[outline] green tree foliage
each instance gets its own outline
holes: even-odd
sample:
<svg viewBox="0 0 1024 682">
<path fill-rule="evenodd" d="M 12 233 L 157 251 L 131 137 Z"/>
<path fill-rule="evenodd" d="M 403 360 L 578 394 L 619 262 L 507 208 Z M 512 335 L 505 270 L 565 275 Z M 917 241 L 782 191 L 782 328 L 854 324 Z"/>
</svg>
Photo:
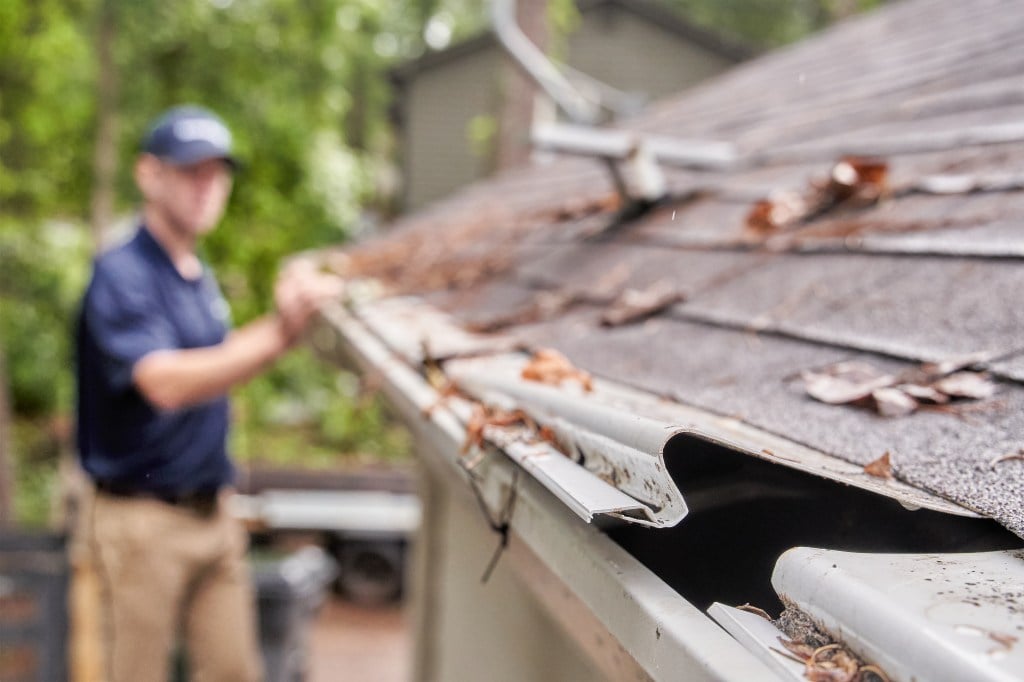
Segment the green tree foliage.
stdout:
<svg viewBox="0 0 1024 682">
<path fill-rule="evenodd" d="M 792 42 L 849 15 L 878 5 L 884 0 L 668 0 L 685 16 L 696 23 L 704 25 L 727 36 L 755 47 L 768 48 Z"/>
</svg>

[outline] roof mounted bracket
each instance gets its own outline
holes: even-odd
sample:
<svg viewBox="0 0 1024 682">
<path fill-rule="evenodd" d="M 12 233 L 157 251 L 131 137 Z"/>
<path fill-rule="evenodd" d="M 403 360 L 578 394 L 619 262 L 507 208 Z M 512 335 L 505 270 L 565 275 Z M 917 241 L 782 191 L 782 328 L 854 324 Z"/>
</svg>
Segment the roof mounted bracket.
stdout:
<svg viewBox="0 0 1024 682">
<path fill-rule="evenodd" d="M 558 152 L 598 158 L 607 162 L 612 171 L 617 191 L 624 199 L 652 203 L 664 198 L 667 192 L 667 184 L 661 166 L 665 165 L 699 170 L 718 171 L 734 168 L 739 158 L 733 144 L 715 141 L 687 140 L 655 135 L 644 135 L 627 131 L 559 123 L 534 124 L 531 140 L 536 147 Z M 621 169 L 629 171 L 631 183 L 628 187 Z"/>
<path fill-rule="evenodd" d="M 553 123 L 535 124 L 532 133 L 534 146 L 551 150 L 601 158 L 606 162 L 616 189 L 626 207 L 646 207 L 664 198 L 668 187 L 658 163 L 665 163 L 693 168 L 722 170 L 735 164 L 736 152 L 732 145 L 720 142 L 686 141 L 654 136 L 640 136 L 627 132 L 595 128 L 608 111 L 617 114 L 636 113 L 638 99 L 572 70 L 575 84 L 522 32 L 516 21 L 516 0 L 492 0 L 490 6 L 493 29 L 501 45 L 526 74 L 535 81 L 575 125 Z M 620 165 L 624 166 L 633 182 L 627 183 Z"/>
</svg>

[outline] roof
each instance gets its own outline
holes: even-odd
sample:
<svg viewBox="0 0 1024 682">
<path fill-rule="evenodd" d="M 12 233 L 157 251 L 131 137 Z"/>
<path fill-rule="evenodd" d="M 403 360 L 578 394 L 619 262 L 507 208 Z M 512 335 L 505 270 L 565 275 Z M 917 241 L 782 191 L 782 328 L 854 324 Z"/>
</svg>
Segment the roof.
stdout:
<svg viewBox="0 0 1024 682">
<path fill-rule="evenodd" d="M 1024 537 L 1024 316 L 1018 295 L 1024 288 L 1024 196 L 1021 164 L 1024 159 L 1024 52 L 1017 47 L 1024 24 L 1024 6 L 1012 0 L 908 0 L 848 21 L 796 46 L 760 58 L 653 108 L 622 126 L 638 132 L 734 142 L 745 163 L 726 171 L 667 170 L 671 198 L 638 218 L 621 222 L 614 187 L 602 163 L 573 157 L 515 170 L 470 187 L 401 221 L 383 238 L 347 250 L 345 272 L 382 278 L 397 292 L 417 294 L 475 330 L 498 330 L 532 348 L 556 348 L 590 373 L 670 401 L 714 413 L 860 466 L 889 453 L 895 478 L 995 519 Z M 801 376 L 856 360 L 898 377 L 921 371 L 921 363 L 960 360 L 959 364 L 989 373 L 998 389 L 993 397 L 928 406 L 902 416 L 885 417 L 863 406 L 827 404 L 809 396 Z M 870 156 L 888 172 L 866 201 L 834 201 L 806 210 L 828 187 L 845 155 Z M 640 291 L 668 282 L 676 300 L 634 324 L 607 326 L 601 318 L 628 288 Z"/>
<path fill-rule="evenodd" d="M 631 14 L 671 32 L 683 40 L 687 40 L 729 60 L 740 61 L 750 58 L 754 51 L 739 43 L 685 20 L 678 12 L 672 11 L 653 0 L 578 0 L 577 7 L 581 13 L 615 10 Z M 429 51 L 414 59 L 405 62 L 391 69 L 390 74 L 393 81 L 400 83 L 414 77 L 421 72 L 476 53 L 483 49 L 498 45 L 497 39 L 492 30 L 487 30 L 441 50 Z"/>
</svg>

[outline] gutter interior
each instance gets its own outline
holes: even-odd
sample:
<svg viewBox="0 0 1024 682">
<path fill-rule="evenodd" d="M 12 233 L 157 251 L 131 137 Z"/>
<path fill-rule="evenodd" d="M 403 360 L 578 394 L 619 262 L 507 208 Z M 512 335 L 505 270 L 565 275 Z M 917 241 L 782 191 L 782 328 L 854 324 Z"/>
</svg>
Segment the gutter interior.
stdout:
<svg viewBox="0 0 1024 682">
<path fill-rule="evenodd" d="M 769 582 L 777 558 L 790 547 L 803 546 L 850 551 L 902 553 L 970 552 L 1024 547 L 1024 540 L 989 519 L 962 517 L 922 509 L 911 512 L 895 500 L 770 463 L 694 437 L 675 438 L 666 446 L 665 461 L 691 511 L 675 528 L 653 529 L 632 525 L 613 526 L 605 529 L 610 537 L 694 605 L 705 611 L 715 600 L 730 605 L 753 604 L 777 616 L 783 607 Z"/>
</svg>

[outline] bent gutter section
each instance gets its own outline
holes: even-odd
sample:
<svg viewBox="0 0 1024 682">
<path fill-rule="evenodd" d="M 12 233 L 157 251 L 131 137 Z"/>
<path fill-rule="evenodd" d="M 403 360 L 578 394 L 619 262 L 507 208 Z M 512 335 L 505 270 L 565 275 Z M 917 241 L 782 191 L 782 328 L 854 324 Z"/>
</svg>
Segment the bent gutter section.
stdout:
<svg viewBox="0 0 1024 682">
<path fill-rule="evenodd" d="M 480 399 L 495 401 L 501 396 L 545 425 L 568 432 L 568 440 L 594 445 L 588 449 L 581 448 L 590 468 L 615 467 L 618 487 L 656 509 L 664 527 L 678 523 L 686 513 L 686 504 L 665 466 L 665 457 L 685 457 L 694 439 L 704 441 L 751 456 L 893 498 L 909 509 L 925 508 L 961 516 L 978 516 L 975 512 L 895 480 L 871 477 L 859 466 L 756 429 L 734 419 L 722 417 L 666 401 L 598 379 L 590 395 L 519 379 L 526 358 L 521 355 L 505 355 L 450 361 L 445 368 L 457 382 Z"/>
<path fill-rule="evenodd" d="M 511 487 L 518 485 L 515 512 L 510 522 L 511 530 L 561 582 L 564 594 L 572 594 L 652 679 L 736 680 L 775 680 L 772 672 L 699 610 L 596 528 L 558 511 L 561 504 L 530 479 L 516 482 L 511 461 L 490 456 L 478 472 L 480 496 L 493 515 L 505 506 Z M 395 355 L 366 326 L 339 306 L 324 312 L 324 323 L 312 335 L 314 349 L 329 361 L 355 367 L 363 373 L 380 379 L 381 390 L 417 436 L 429 443 L 450 469 L 465 474 L 457 459 L 465 432 L 455 415 L 443 408 L 432 410 L 428 420 L 423 411 L 436 405 L 436 394 L 411 367 Z"/>
<path fill-rule="evenodd" d="M 510 337 L 472 334 L 464 330 L 448 315 L 414 297 L 394 297 L 355 307 L 354 314 L 363 328 L 371 331 L 405 368 L 420 366 L 428 357 L 443 362 L 444 373 L 480 402 L 528 412 L 536 422 L 553 429 L 575 459 L 580 459 L 590 471 L 644 505 L 644 514 L 623 515 L 627 520 L 665 527 L 678 523 L 686 513 L 686 505 L 664 465 L 664 458 L 685 457 L 694 438 L 777 464 L 894 499 L 910 510 L 924 508 L 949 514 L 978 517 L 976 512 L 895 479 L 883 479 L 868 475 L 862 467 L 750 425 L 732 417 L 719 415 L 608 381 L 594 380 L 592 392 L 585 392 L 572 381 L 557 387 L 521 379 L 521 371 L 528 358 L 521 353 L 508 352 L 516 345 Z"/>
</svg>

